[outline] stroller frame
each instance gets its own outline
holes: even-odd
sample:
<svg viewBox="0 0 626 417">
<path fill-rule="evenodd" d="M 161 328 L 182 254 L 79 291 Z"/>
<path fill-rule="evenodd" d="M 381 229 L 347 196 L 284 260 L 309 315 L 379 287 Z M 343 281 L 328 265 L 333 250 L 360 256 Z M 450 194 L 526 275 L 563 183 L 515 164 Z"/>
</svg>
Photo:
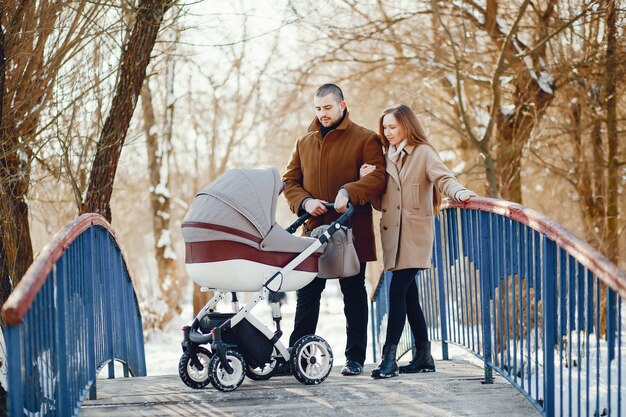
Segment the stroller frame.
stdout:
<svg viewBox="0 0 626 417">
<path fill-rule="evenodd" d="M 240 308 L 236 292 L 218 289 L 215 294 L 198 313 L 191 325 L 183 327 L 184 337 L 181 343 L 183 352 L 179 365 L 179 373 L 184 383 L 193 388 L 203 388 L 209 383 L 221 391 L 231 391 L 238 388 L 246 375 L 253 380 L 267 380 L 273 375 L 276 364 L 280 361 L 289 363 L 294 377 L 303 384 L 309 385 L 318 384 L 324 381 L 332 368 L 332 350 L 324 339 L 315 335 L 307 335 L 298 340 L 289 351 L 279 339 L 283 333 L 280 327 L 281 316 L 279 303 L 272 302 L 272 314 L 276 329 L 272 331 L 250 312 L 258 303 L 281 289 L 283 278 L 326 243 L 337 230 L 344 226 L 354 212 L 354 206 L 349 203 L 348 210 L 329 225 L 328 229 L 286 265 L 267 278 L 262 287 L 249 302 Z M 240 324 L 247 332 L 245 338 L 257 338 L 259 344 L 271 343 L 271 355 L 263 353 L 252 358 L 244 350 L 246 341 L 230 336 Z M 208 329 L 202 329 L 202 323 L 213 314 L 218 303 L 226 298 L 227 293 L 232 293 L 232 303 L 233 314 Z M 286 229 L 290 233 L 294 233 L 311 215 L 307 213 L 300 217 Z M 325 203 L 326 208 L 334 208 L 333 204 Z M 246 365 L 246 356 L 250 359 L 251 365 Z M 210 350 L 205 349 L 202 345 L 210 345 Z M 203 334 L 202 330 L 210 330 Z M 269 346 L 265 345 L 266 352 Z"/>
</svg>

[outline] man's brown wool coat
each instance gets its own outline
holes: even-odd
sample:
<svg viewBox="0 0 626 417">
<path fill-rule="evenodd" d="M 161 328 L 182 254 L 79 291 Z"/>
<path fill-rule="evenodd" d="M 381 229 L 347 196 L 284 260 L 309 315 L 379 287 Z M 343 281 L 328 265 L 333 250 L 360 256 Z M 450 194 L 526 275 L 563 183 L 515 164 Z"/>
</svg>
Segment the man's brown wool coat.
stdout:
<svg viewBox="0 0 626 417">
<path fill-rule="evenodd" d="M 315 198 L 333 202 L 340 188 L 345 188 L 356 209 L 351 221 L 355 246 L 360 262 L 376 260 L 375 241 L 372 222 L 372 208 L 370 202 L 379 197 L 384 190 L 386 184 L 385 161 L 379 136 L 374 132 L 352 122 L 347 112 L 343 122 L 323 138 L 320 133 L 318 120 L 314 119 L 306 134 L 298 139 L 283 177 L 285 184 L 284 192 L 292 211 L 297 214 L 303 214 L 302 203 L 307 198 Z M 329 224 L 340 216 L 335 210 L 329 209 L 325 215 L 310 218 L 305 225 L 305 233 L 320 225 Z M 359 180 L 359 170 L 362 164 L 376 165 L 375 171 Z"/>
</svg>

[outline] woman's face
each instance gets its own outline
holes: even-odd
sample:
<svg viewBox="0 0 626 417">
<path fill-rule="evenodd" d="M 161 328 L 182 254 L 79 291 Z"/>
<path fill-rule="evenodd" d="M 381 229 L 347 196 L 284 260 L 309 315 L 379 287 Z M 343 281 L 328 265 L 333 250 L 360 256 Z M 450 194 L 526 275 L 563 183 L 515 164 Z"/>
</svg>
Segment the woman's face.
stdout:
<svg viewBox="0 0 626 417">
<path fill-rule="evenodd" d="M 390 143 L 395 146 L 402 142 L 405 138 L 405 133 L 404 131 L 393 114 L 389 113 L 383 117 L 383 131 L 386 138 Z"/>
</svg>

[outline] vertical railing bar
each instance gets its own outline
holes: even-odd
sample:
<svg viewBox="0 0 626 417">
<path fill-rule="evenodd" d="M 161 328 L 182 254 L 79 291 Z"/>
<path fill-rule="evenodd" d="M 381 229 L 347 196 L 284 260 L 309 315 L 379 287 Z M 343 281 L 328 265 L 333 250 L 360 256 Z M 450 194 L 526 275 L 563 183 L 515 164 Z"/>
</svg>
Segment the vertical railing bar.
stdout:
<svg viewBox="0 0 626 417">
<path fill-rule="evenodd" d="M 600 415 L 600 402 L 599 404 L 600 396 L 600 335 L 602 330 L 600 326 L 601 296 L 601 288 L 600 281 L 595 277 L 596 282 L 595 288 L 596 298 L 596 333 L 595 331 L 596 350 L 596 410 L 595 408 L 596 415 Z"/>
<path fill-rule="evenodd" d="M 524 359 L 523 355 L 524 333 L 524 329 L 523 290 L 522 279 L 523 281 L 524 257 L 525 243 L 523 234 L 524 226 L 522 223 L 518 223 L 516 232 L 517 236 L 516 240 L 518 243 L 516 248 L 518 253 L 518 272 L 517 276 L 518 282 L 518 295 L 517 293 L 518 303 L 515 307 L 519 309 L 518 324 L 518 335 L 519 349 L 520 353 L 519 358 L 518 370 L 516 370 L 516 375 L 519 373 L 520 382 L 521 381 L 523 385 L 523 373 Z"/>
<path fill-rule="evenodd" d="M 510 343 L 512 342 L 510 332 L 511 328 L 509 290 L 509 278 L 512 274 L 511 259 L 512 261 L 511 250 L 512 239 L 511 234 L 511 219 L 509 218 L 503 217 L 503 233 L 504 237 L 503 242 L 504 262 L 505 266 L 504 270 L 505 310 L 505 316 L 506 324 L 505 322 L 506 351 L 506 365 L 508 374 L 511 375 Z"/>
<path fill-rule="evenodd" d="M 485 384 L 493 384 L 493 372 L 492 367 L 493 363 L 492 350 L 491 327 L 491 318 L 489 310 L 490 304 L 490 288 L 492 277 L 491 261 L 492 257 L 488 256 L 494 252 L 490 250 L 493 244 L 491 224 L 492 214 L 480 212 L 480 225 L 482 232 L 478 235 L 481 236 L 480 245 L 480 272 L 482 301 L 481 305 L 482 313 L 482 322 L 483 344 L 484 355 L 483 356 L 484 364 Z"/>
<path fill-rule="evenodd" d="M 426 269 L 421 272 L 422 278 L 424 282 L 424 294 L 428 296 L 424 298 L 428 307 L 428 315 L 430 326 L 429 333 L 430 331 L 430 340 L 435 338 L 438 333 L 437 322 L 436 308 L 435 307 L 436 295 L 434 292 L 434 286 L 433 288 L 434 281 L 432 278 L 432 268 L 430 269 Z"/>
<path fill-rule="evenodd" d="M 76 268 L 77 256 L 80 256 L 78 249 L 77 242 L 67 249 L 73 253 L 68 253 L 69 266 L 70 268 L 67 275 L 68 289 L 72 289 L 72 293 L 76 294 L 79 290 L 76 278 L 77 273 Z M 69 399 L 69 403 L 72 410 L 72 416 L 78 400 L 78 383 L 77 378 L 70 378 L 68 382 L 70 391 Z M 70 368 L 74 373 L 78 371 L 78 360 L 77 343 L 68 343 L 68 357 L 70 364 Z M 69 341 L 78 341 L 78 336 L 76 330 L 76 326 L 74 326 L 67 319 L 66 326 Z M 68 293 L 68 309 L 69 313 L 65 317 L 79 317 L 76 309 L 77 303 L 72 301 Z"/>
<path fill-rule="evenodd" d="M 87 338 L 88 375 L 88 379 L 91 384 L 89 392 L 89 399 L 93 400 L 97 398 L 96 364 L 95 341 L 95 329 L 96 305 L 95 298 L 96 260 L 96 254 L 95 245 L 96 239 L 95 228 L 92 226 L 88 231 L 87 237 L 88 247 L 88 254 L 87 259 L 89 259 L 90 272 L 87 277 L 87 291 L 89 302 L 89 310 L 87 320 L 88 331 Z"/>
<path fill-rule="evenodd" d="M 24 324 L 7 326 L 5 335 L 7 354 L 7 360 L 8 372 L 7 381 L 11 391 L 7 398 L 8 402 L 8 411 L 10 416 L 18 416 L 23 414 L 24 406 L 24 394 L 22 374 L 22 368 L 24 361 L 21 339 L 21 328 Z"/>
<path fill-rule="evenodd" d="M 611 415 L 612 410 L 611 403 L 611 384 L 612 380 L 611 373 L 611 368 L 610 364 L 615 360 L 615 332 L 617 327 L 615 322 L 616 318 L 616 294 L 610 287 L 606 286 L 606 330 L 607 354 L 607 378 L 608 396 L 607 400 L 608 404 L 607 406 L 608 415 Z"/>
<path fill-rule="evenodd" d="M 585 325 L 586 333 L 585 331 L 586 342 L 585 346 L 586 352 L 585 356 L 586 358 L 586 388 L 585 393 L 590 394 L 590 379 L 591 373 L 589 372 L 590 368 L 590 335 L 594 326 L 589 326 L 589 322 L 593 320 L 593 281 L 589 270 L 585 268 L 586 302 L 587 307 L 585 313 L 586 321 Z M 586 405 L 586 415 L 589 416 L 590 412 L 590 403 L 589 398 L 587 398 Z M 589 315 L 592 316 L 590 319 Z"/>
<path fill-rule="evenodd" d="M 527 268 L 527 259 L 526 255 L 527 249 L 527 230 L 526 226 L 520 224 L 520 262 L 519 266 L 520 270 L 519 277 L 519 293 L 520 329 L 520 380 L 522 389 L 525 390 L 525 376 L 524 343 L 524 301 L 523 303 L 524 288 L 523 281 L 528 289 Z M 526 316 L 530 314 L 529 310 L 525 310 Z M 525 331 L 528 333 L 528 326 Z"/>
<path fill-rule="evenodd" d="M 541 283 L 541 275 L 539 271 L 541 270 L 541 261 L 540 257 L 541 249 L 541 245 L 540 234 L 535 231 L 533 239 L 534 245 L 533 249 L 534 253 L 534 277 L 533 282 L 535 286 L 535 295 L 534 299 L 535 307 L 535 367 L 536 370 L 535 375 L 535 383 L 537 396 L 540 396 L 539 385 L 539 345 L 540 341 L 539 334 L 539 313 L 538 300 L 540 299 L 542 290 Z M 545 398 L 545 391 L 544 396 Z"/>
<path fill-rule="evenodd" d="M 455 309 L 452 308 L 453 304 L 453 298 L 452 279 L 450 245 L 451 247 L 449 227 L 449 210 L 444 210 L 444 236 L 446 236 L 446 243 L 444 252 L 445 260 L 445 273 L 447 310 L 451 313 L 448 317 L 450 334 L 449 337 L 456 342 L 458 341 L 457 333 L 457 329 L 454 323 L 455 319 L 454 314 Z"/>
<path fill-rule="evenodd" d="M 376 300 L 378 296 L 377 291 L 373 300 L 370 301 L 370 323 L 372 335 L 373 335 L 372 340 L 372 357 L 375 364 L 378 361 L 377 356 L 376 347 L 378 336 L 377 326 L 377 322 L 375 313 L 376 309 Z"/>
<path fill-rule="evenodd" d="M 32 313 L 29 318 L 27 327 L 28 333 L 33 335 L 34 337 L 30 338 L 26 344 L 28 347 L 25 364 L 30 364 L 39 368 L 38 364 L 42 364 L 45 366 L 44 360 L 45 360 L 42 350 L 37 348 L 40 346 L 39 332 L 34 322 L 34 317 L 42 317 L 41 310 L 39 303 L 35 303 L 32 308 Z M 42 392 L 39 396 L 32 391 L 31 396 L 32 405 L 39 405 L 39 412 L 45 413 L 45 396 L 47 393 L 46 389 L 50 380 L 43 378 L 38 369 L 37 371 L 31 370 L 34 378 L 31 382 L 33 385 L 42 384 Z M 54 325 L 54 322 L 50 324 Z"/>
<path fill-rule="evenodd" d="M 567 264 L 568 280 L 567 278 L 568 286 L 568 319 L 569 323 L 568 330 L 568 377 L 568 386 L 569 408 L 571 414 L 573 403 L 572 378 L 572 370 L 574 363 L 572 349 L 573 330 L 575 329 L 576 301 L 577 303 L 576 296 L 576 276 L 577 270 L 574 257 L 567 255 L 568 262 Z M 581 342 L 577 340 L 576 342 L 578 346 Z M 578 360 L 576 364 L 578 368 L 579 366 Z"/>
<path fill-rule="evenodd" d="M 566 297 L 564 296 L 566 275 L 566 260 L 564 254 L 565 251 L 560 247 L 557 251 L 557 275 L 558 291 L 556 292 L 557 296 L 557 305 L 558 309 L 557 320 L 558 337 L 559 361 L 559 401 L 560 415 L 563 415 L 563 368 L 562 364 L 564 352 L 563 341 L 563 336 L 568 323 L 563 320 L 566 319 Z"/>
<path fill-rule="evenodd" d="M 459 290 L 461 301 L 463 332 L 463 346 L 469 346 L 470 342 L 468 314 L 468 308 L 466 292 L 467 290 L 467 271 L 465 265 L 465 257 L 466 259 L 465 247 L 466 243 L 464 231 L 464 214 L 462 210 L 458 209 L 457 212 L 457 227 L 456 231 L 457 235 L 458 248 L 459 280 Z"/>
<path fill-rule="evenodd" d="M 105 333 L 108 349 L 106 356 L 108 363 L 108 379 L 115 379 L 115 372 L 114 363 L 115 355 L 113 337 L 113 326 L 114 326 L 112 310 L 112 301 L 111 296 L 114 290 L 112 287 L 113 284 L 112 279 L 107 279 L 105 278 L 103 282 L 105 291 L 103 319 L 105 323 Z M 105 269 L 108 273 L 109 277 L 112 277 L 115 271 L 113 263 L 111 249 L 109 245 L 105 245 L 104 258 L 104 265 Z M 101 236 L 101 241 L 106 241 L 107 236 Z"/>
<path fill-rule="evenodd" d="M 618 393 L 622 393 L 622 373 L 623 369 L 622 364 L 622 319 L 623 321 L 622 312 L 622 299 L 623 298 L 619 297 L 617 303 L 617 312 L 618 318 L 617 322 L 619 339 L 618 337 L 618 376 L 617 374 L 618 381 L 617 385 Z M 621 403 L 622 401 L 622 395 L 617 394 L 617 403 L 618 417 L 622 415 L 621 411 L 622 411 Z"/>
<path fill-rule="evenodd" d="M 477 319 L 475 312 L 477 306 L 475 300 L 475 265 L 476 259 L 475 246 L 474 231 L 474 218 L 473 211 L 467 210 L 467 240 L 467 246 L 469 255 L 467 261 L 467 275 L 469 294 L 470 321 L 468 325 L 471 329 L 471 348 L 476 354 L 480 351 L 477 333 Z"/>
<path fill-rule="evenodd" d="M 528 391 L 532 398 L 532 353 L 531 336 L 532 332 L 531 321 L 531 292 L 533 268 L 533 249 L 532 245 L 533 239 L 533 232 L 527 227 L 525 227 L 525 240 L 526 266 L 525 271 L 526 293 L 526 321 L 527 325 L 526 330 L 526 338 L 528 354 L 527 366 Z M 536 313 L 535 315 L 535 321 L 536 319 Z"/>
<path fill-rule="evenodd" d="M 581 355 L 581 331 L 582 325 L 585 321 L 584 314 L 585 309 L 584 308 L 585 299 L 584 292 L 584 271 L 581 264 L 577 265 L 576 272 L 577 303 L 578 305 L 576 313 L 577 321 L 576 319 L 577 342 L 577 357 L 578 361 L 577 372 L 577 402 L 578 416 L 580 417 L 581 413 L 581 370 L 583 362 Z"/>
<path fill-rule="evenodd" d="M 518 361 L 517 354 L 517 349 L 519 340 L 517 326 L 517 313 L 516 290 L 516 278 L 517 270 L 516 266 L 520 263 L 517 260 L 519 253 L 518 249 L 519 239 L 519 222 L 511 223 L 512 231 L 512 236 L 513 236 L 511 244 L 512 262 L 513 265 L 511 273 L 512 285 L 511 307 L 512 313 L 512 322 L 513 356 L 513 378 L 516 383 L 518 383 L 517 368 Z"/>
<path fill-rule="evenodd" d="M 504 331 L 504 300 L 502 296 L 503 288 L 503 282 L 505 267 L 504 263 L 505 259 L 504 240 L 504 229 L 503 225 L 504 221 L 504 217 L 498 215 L 496 220 L 497 229 L 496 238 L 498 255 L 496 263 L 497 273 L 494 278 L 498 280 L 497 285 L 498 302 L 496 316 L 498 321 L 499 339 L 499 345 L 498 347 L 500 356 L 498 366 L 499 364 L 500 369 L 504 369 L 504 352 L 505 348 Z"/>
<path fill-rule="evenodd" d="M 31 382 L 36 378 L 37 375 L 32 365 L 34 361 L 36 353 L 32 341 L 25 337 L 20 337 L 23 351 L 22 353 L 23 357 L 22 361 L 23 371 L 20 369 L 20 373 L 24 373 L 22 384 L 27 381 L 31 383 L 24 387 L 24 407 L 34 406 L 36 400 L 33 389 L 28 386 L 29 385 L 35 385 Z M 35 315 L 27 315 L 21 325 L 23 334 L 31 334 L 31 330 L 34 326 L 32 317 Z"/>
<path fill-rule="evenodd" d="M 457 254 L 459 269 L 458 273 L 459 281 L 459 286 L 458 288 L 460 300 L 463 328 L 463 345 L 465 346 L 469 345 L 469 333 L 467 303 L 467 298 L 466 296 L 467 284 L 465 262 L 465 257 L 464 246 L 465 244 L 463 232 L 464 227 L 462 214 L 459 208 L 457 211 L 456 221 L 457 247 Z"/>
<path fill-rule="evenodd" d="M 472 239 L 473 257 L 472 276 L 474 292 L 474 300 L 476 313 L 475 317 L 476 335 L 477 343 L 475 352 L 480 354 L 483 342 L 480 328 L 482 320 L 481 313 L 481 309 L 482 301 L 480 297 L 479 276 L 478 269 L 480 254 L 479 242 L 478 237 L 480 236 L 478 211 L 472 209 L 472 229 L 475 239 Z"/>
<path fill-rule="evenodd" d="M 447 297 L 447 293 L 445 290 L 445 281 L 444 274 L 445 262 L 443 258 L 443 254 L 444 236 L 441 229 L 444 228 L 443 213 L 440 213 L 436 222 L 435 232 L 438 237 L 438 242 L 435 246 L 435 252 L 437 260 L 437 274 L 439 298 L 439 303 L 441 327 L 442 359 L 447 361 L 448 357 L 448 347 L 447 343 L 448 339 L 448 318 L 446 305 Z"/>
<path fill-rule="evenodd" d="M 554 277 L 556 273 L 556 259 L 557 257 L 556 244 L 543 235 L 542 238 L 542 278 L 545 295 L 543 302 L 544 344 L 543 348 L 544 352 L 544 410 L 547 417 L 551 417 L 555 415 L 554 368 L 555 323 L 556 319 L 556 290 Z"/>
<path fill-rule="evenodd" d="M 467 320 L 466 324 L 468 331 L 468 348 L 469 346 L 474 353 L 475 350 L 475 331 L 473 314 L 472 297 L 472 267 L 471 267 L 473 255 L 471 245 L 472 238 L 471 235 L 471 219 L 470 214 L 467 210 L 462 210 L 463 215 L 462 229 L 464 232 L 464 247 L 463 252 L 465 285 Z"/>
<path fill-rule="evenodd" d="M 67 369 L 67 356 L 65 340 L 66 335 L 65 322 L 65 292 L 66 286 L 64 280 L 64 276 L 65 258 L 60 258 L 52 270 L 54 286 L 56 287 L 56 315 L 55 320 L 57 324 L 57 333 L 55 342 L 57 355 L 56 359 L 59 372 L 59 383 L 57 384 L 56 397 L 57 406 L 60 411 L 60 415 L 69 415 L 69 406 L 67 403 L 67 389 L 68 385 L 67 376 L 64 370 Z"/>
<path fill-rule="evenodd" d="M 458 254 L 458 230 L 456 224 L 457 211 L 455 209 L 451 209 L 449 213 L 450 226 L 449 228 L 450 250 L 450 256 L 451 254 L 450 263 L 451 269 L 454 269 L 454 274 L 450 275 L 452 279 L 451 283 L 451 287 L 454 291 L 455 317 L 456 342 L 462 344 L 464 336 L 461 326 L 462 322 L 462 303 L 459 301 L 460 263 L 458 268 L 457 263 L 459 259 Z"/>
</svg>

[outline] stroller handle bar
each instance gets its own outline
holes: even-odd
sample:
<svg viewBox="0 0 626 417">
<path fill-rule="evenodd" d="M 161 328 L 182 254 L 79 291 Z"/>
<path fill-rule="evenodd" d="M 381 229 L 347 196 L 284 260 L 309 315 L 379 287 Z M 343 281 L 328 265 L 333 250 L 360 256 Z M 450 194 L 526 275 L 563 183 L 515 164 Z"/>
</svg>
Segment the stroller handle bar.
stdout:
<svg viewBox="0 0 626 417">
<path fill-rule="evenodd" d="M 307 212 L 299 217 L 295 222 L 286 229 L 291 235 L 307 220 L 312 216 Z M 348 203 L 348 210 L 339 217 L 334 223 L 338 223 L 342 227 L 352 215 L 355 209 L 353 203 Z M 331 203 L 324 203 L 323 205 L 328 209 L 333 209 L 335 204 Z"/>
</svg>

